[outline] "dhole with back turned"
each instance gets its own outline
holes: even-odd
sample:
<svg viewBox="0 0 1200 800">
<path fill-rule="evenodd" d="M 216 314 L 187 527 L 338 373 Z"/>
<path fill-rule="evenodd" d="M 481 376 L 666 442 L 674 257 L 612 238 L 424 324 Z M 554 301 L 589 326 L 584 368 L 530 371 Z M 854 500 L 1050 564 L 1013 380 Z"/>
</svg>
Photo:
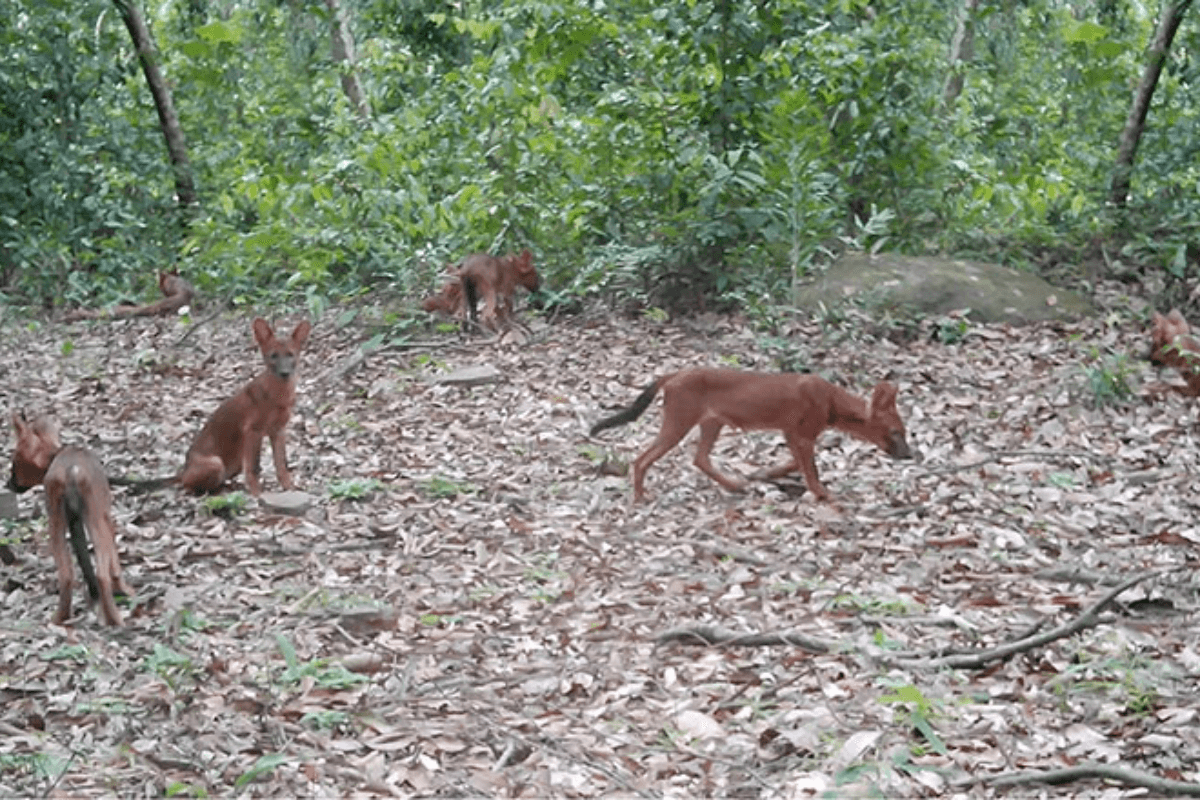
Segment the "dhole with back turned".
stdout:
<svg viewBox="0 0 1200 800">
<path fill-rule="evenodd" d="M 532 292 L 537 291 L 540 284 L 539 274 L 533 264 L 531 252 L 527 248 L 519 254 L 496 257 L 483 253 L 472 254 L 465 258 L 459 271 L 467 312 L 474 323 L 478 318 L 485 329 L 496 330 L 510 323 L 514 317 L 513 302 L 516 286 L 522 286 Z M 482 313 L 477 314 L 477 306 L 480 299 L 483 303 Z"/>
<path fill-rule="evenodd" d="M 261 494 L 259 467 L 263 438 L 270 439 L 276 475 L 284 489 L 294 489 L 294 484 L 286 463 L 285 428 L 294 406 L 296 397 L 296 374 L 300 354 L 312 329 L 307 319 L 297 325 L 288 339 L 277 338 L 266 320 L 258 318 L 253 321 L 253 333 L 263 356 L 264 370 L 237 393 L 223 402 L 206 422 L 187 452 L 184 467 L 177 480 L 187 490 L 198 493 L 214 491 L 241 471 L 251 495 Z"/>
<path fill-rule="evenodd" d="M 663 421 L 656 439 L 633 463 L 634 502 L 644 500 L 644 477 L 650 466 L 674 447 L 698 424 L 701 432 L 694 460 L 695 466 L 726 489 L 741 492 L 745 483 L 731 479 L 714 469 L 709 456 L 723 426 L 781 431 L 793 457 L 787 464 L 766 471 L 761 476 L 774 479 L 799 470 L 817 500 L 827 501 L 830 495 L 819 482 L 814 459 L 815 440 L 826 428 L 836 428 L 875 445 L 895 459 L 913 458 L 895 403 L 897 388 L 886 380 L 876 385 L 869 403 L 813 374 L 759 373 L 717 368 L 694 368 L 662 376 L 647 386 L 632 405 L 592 425 L 590 434 L 631 422 L 643 414 L 660 390 L 663 394 Z"/>
<path fill-rule="evenodd" d="M 59 598 L 53 621 L 60 625 L 70 617 L 74 577 L 70 551 L 74 550 L 92 602 L 99 600 L 102 615 L 107 625 L 120 626 L 122 622 L 114 600 L 114 590 L 130 597 L 134 594 L 123 578 L 116 548 L 110 486 L 100 462 L 90 451 L 80 447 L 62 447 L 56 426 L 42 417 L 29 422 L 15 412 L 11 418 L 17 437 L 8 489 L 21 493 L 40 483 L 44 483 L 51 552 L 55 563 Z M 89 536 L 95 551 L 96 565 L 94 570 L 88 548 Z"/>
<path fill-rule="evenodd" d="M 1200 340 L 1191 335 L 1190 327 L 1178 309 L 1173 309 L 1165 316 L 1156 312 L 1153 316 L 1151 334 L 1151 348 L 1147 358 L 1157 367 L 1170 367 L 1176 369 L 1186 381 L 1186 385 L 1164 384 L 1158 388 L 1176 391 L 1185 396 L 1195 397 L 1200 395 Z"/>
</svg>

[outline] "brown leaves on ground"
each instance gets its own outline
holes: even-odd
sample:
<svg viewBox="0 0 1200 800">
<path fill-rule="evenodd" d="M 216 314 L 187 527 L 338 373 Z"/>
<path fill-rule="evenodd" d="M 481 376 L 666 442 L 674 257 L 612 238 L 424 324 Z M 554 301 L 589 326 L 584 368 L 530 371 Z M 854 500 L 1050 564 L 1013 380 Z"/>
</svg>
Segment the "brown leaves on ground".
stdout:
<svg viewBox="0 0 1200 800">
<path fill-rule="evenodd" d="M 703 319 L 684 326 L 590 321 L 541 327 L 520 347 L 456 339 L 354 356 L 370 331 L 319 320 L 302 362 L 288 449 L 297 485 L 320 499 L 303 517 L 282 516 L 254 504 L 221 517 L 174 489 L 143 496 L 115 491 L 122 563 L 138 594 L 125 631 L 114 634 L 83 610 L 68 629 L 50 627 L 54 585 L 41 518 L 16 523 L 18 565 L 5 566 L 0 648 L 0 795 L 198 792 L 227 797 L 245 784 L 253 795 L 802 796 L 825 791 L 937 797 L 969 778 L 1099 761 L 1179 780 L 1199 780 L 1197 603 L 1199 404 L 1173 396 L 1094 408 L 1086 372 L 1097 352 L 1140 354 L 1147 346 L 1139 324 L 973 328 L 959 345 L 922 339 L 904 344 L 798 322 L 767 342 L 733 319 Z M 217 319 L 192 332 L 172 318 L 33 328 L 8 324 L 0 364 L 2 405 L 56 414 L 66 441 L 92 446 L 112 474 L 172 475 L 208 413 L 259 370 L 247 319 Z M 588 425 L 631 400 L 653 375 L 687 366 L 732 364 L 768 371 L 782 343 L 789 357 L 864 395 L 883 376 L 900 384 L 899 406 L 920 462 L 892 462 L 871 446 L 830 432 L 818 444 L 818 468 L 837 505 L 816 505 L 794 486 L 754 483 L 745 495 L 729 495 L 691 465 L 695 432 L 648 474 L 649 503 L 635 508 L 620 468 L 655 436 L 660 400 L 637 423 L 588 440 Z M 990 647 L 1072 618 L 1120 580 L 1145 569 L 1183 567 L 1123 593 L 1103 624 L 979 671 L 888 666 L 887 652 Z M 778 434 L 724 432 L 713 454 L 720 469 L 745 475 L 788 458 Z M 786 632 L 844 645 L 826 654 L 788 646 L 709 646 L 658 635 L 690 626 L 748 634 Z M 443 385 L 437 376 L 480 363 L 499 368 L 503 382 Z M 1049 791 L 1100 792 L 1095 781 Z M 1151 379 L 1151 369 L 1135 361 L 1134 381 Z M 263 487 L 279 488 L 267 458 Z M 22 516 L 41 501 L 22 498 Z"/>
</svg>

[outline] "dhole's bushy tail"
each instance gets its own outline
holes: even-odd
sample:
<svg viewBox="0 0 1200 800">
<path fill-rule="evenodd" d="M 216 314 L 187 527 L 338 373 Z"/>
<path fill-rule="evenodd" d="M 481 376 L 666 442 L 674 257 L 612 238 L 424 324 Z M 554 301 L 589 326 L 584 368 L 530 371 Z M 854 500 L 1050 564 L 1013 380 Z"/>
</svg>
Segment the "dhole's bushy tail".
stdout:
<svg viewBox="0 0 1200 800">
<path fill-rule="evenodd" d="M 475 323 L 477 317 L 477 306 L 479 298 L 479 294 L 478 289 L 474 280 L 471 276 L 465 274 L 460 276 L 460 281 L 463 289 L 466 305 L 466 312 L 464 323 L 468 320 Z"/>
<path fill-rule="evenodd" d="M 660 385 L 667 376 L 663 376 L 649 384 L 631 405 L 613 415 L 603 419 L 594 424 L 588 434 L 592 436 L 606 429 L 626 424 L 635 420 L 643 414 L 652 402 L 659 390 Z"/>
<path fill-rule="evenodd" d="M 89 549 L 84 521 L 86 510 L 85 502 L 77 484 L 71 482 L 66 485 L 64 496 L 65 512 L 71 547 L 74 552 L 84 578 L 91 599 L 94 603 L 100 596 L 99 585 Z"/>
<path fill-rule="evenodd" d="M 130 494 L 143 494 L 177 484 L 178 476 L 163 477 L 148 479 L 139 479 L 117 476 L 109 479 L 110 485 L 127 487 Z"/>
</svg>

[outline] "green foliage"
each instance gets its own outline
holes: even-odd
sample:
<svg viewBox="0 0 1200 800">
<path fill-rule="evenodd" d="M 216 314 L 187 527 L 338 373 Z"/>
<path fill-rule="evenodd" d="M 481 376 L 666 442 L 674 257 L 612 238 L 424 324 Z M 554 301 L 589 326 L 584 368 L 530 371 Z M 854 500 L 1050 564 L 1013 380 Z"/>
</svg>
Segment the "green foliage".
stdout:
<svg viewBox="0 0 1200 800">
<path fill-rule="evenodd" d="M 70 661 L 80 664 L 86 664 L 89 652 L 87 648 L 83 645 L 64 645 L 54 649 L 43 655 L 43 658 L 48 661 L 57 661 L 59 660 Z"/>
<path fill-rule="evenodd" d="M 1105 203 L 1115 145 L 1156 19 L 1139 6 L 1077 8 L 1056 0 L 979 8 L 974 59 L 959 66 L 965 88 L 950 108 L 944 103 L 945 53 L 961 5 L 919 0 L 883 11 L 861 2 L 598 4 L 567 0 L 487 0 L 458 7 L 438 0 L 371 0 L 348 8 L 372 117 L 363 123 L 345 99 L 330 53 L 327 11 L 318 5 L 235 0 L 220 7 L 173 3 L 144 7 L 188 145 L 200 202 L 181 214 L 156 115 L 125 30 L 108 2 L 0 0 L 0 96 L 9 112 L 0 127 L 0 281 L 9 302 L 102 304 L 154 295 L 154 269 L 177 264 L 199 289 L 236 303 L 303 302 L 312 310 L 383 287 L 414 298 L 436 284 L 444 265 L 473 250 L 534 249 L 550 309 L 575 309 L 581 300 L 604 297 L 632 308 L 757 307 L 787 298 L 796 284 L 842 246 L 903 251 L 947 251 L 1007 260 L 1076 259 L 1104 246 L 1107 256 L 1163 270 L 1172 296 L 1184 297 L 1200 266 L 1188 247 L 1200 233 L 1199 167 L 1188 144 L 1200 130 L 1200 100 L 1185 46 L 1171 52 L 1140 148 L 1130 205 L 1118 213 Z"/>
<path fill-rule="evenodd" d="M 369 478 L 367 479 L 359 479 L 339 480 L 331 483 L 328 490 L 330 498 L 336 500 L 362 500 L 383 489 L 383 484 L 377 479 Z"/>
<path fill-rule="evenodd" d="M 162 678 L 166 683 L 174 688 L 178 688 L 181 678 L 191 678 L 195 670 L 191 659 L 159 643 L 155 643 L 152 654 L 146 657 L 145 663 L 147 669 Z"/>
<path fill-rule="evenodd" d="M 311 678 L 317 687 L 337 690 L 351 688 L 365 683 L 367 679 L 361 675 L 350 671 L 338 663 L 331 663 L 325 659 L 316 659 L 301 663 L 290 641 L 279 633 L 275 637 L 277 646 L 286 663 L 286 667 L 280 678 L 281 682 L 288 685 L 297 683 L 304 678 Z"/>
<path fill-rule="evenodd" d="M 915 686 L 909 684 L 892 687 L 894 693 L 884 695 L 879 698 L 880 703 L 897 705 L 897 717 L 920 734 L 929 748 L 942 755 L 946 755 L 948 751 L 944 743 L 933 729 L 932 722 L 938 712 L 938 702 L 927 697 Z"/>
<path fill-rule="evenodd" d="M 1093 404 L 1100 407 L 1119 405 L 1127 402 L 1135 396 L 1135 391 L 1130 381 L 1135 369 L 1127 355 L 1123 353 L 1107 355 L 1100 359 L 1093 352 L 1094 363 L 1084 368 L 1084 379 L 1086 386 L 1086 395 Z"/>
<path fill-rule="evenodd" d="M 959 314 L 941 318 L 936 321 L 934 335 L 937 340 L 943 344 L 950 345 L 962 342 L 969 333 L 970 325 L 967 316 L 970 310 L 968 309 Z"/>
<path fill-rule="evenodd" d="M 473 494 L 477 488 L 468 483 L 462 483 L 438 476 L 434 476 L 426 484 L 426 494 L 434 499 L 453 498 L 461 494 Z"/>
<path fill-rule="evenodd" d="M 200 505 L 209 515 L 230 519 L 240 515 L 245 511 L 249 503 L 249 496 L 245 493 L 238 490 L 224 494 L 206 496 Z"/>
<path fill-rule="evenodd" d="M 241 789 L 259 778 L 270 775 L 279 766 L 288 763 L 289 758 L 283 754 L 275 753 L 268 753 L 259 757 L 247 772 L 238 777 L 235 782 L 235 787 Z"/>
<path fill-rule="evenodd" d="M 63 758 L 44 753 L 0 753 L 0 772 L 26 772 L 32 774 L 41 779 L 57 781 L 74 762 L 74 759 Z"/>
</svg>

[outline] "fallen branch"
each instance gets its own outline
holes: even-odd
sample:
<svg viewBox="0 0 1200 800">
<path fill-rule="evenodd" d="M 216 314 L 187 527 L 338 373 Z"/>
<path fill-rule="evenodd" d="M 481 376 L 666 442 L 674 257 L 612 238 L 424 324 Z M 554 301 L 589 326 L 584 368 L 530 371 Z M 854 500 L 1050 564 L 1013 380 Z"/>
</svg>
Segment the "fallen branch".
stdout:
<svg viewBox="0 0 1200 800">
<path fill-rule="evenodd" d="M 1048 461 L 1069 460 L 1087 460 L 1108 463 L 1113 463 L 1113 458 L 1085 451 L 1049 451 L 1027 450 L 1007 450 L 1005 451 L 996 451 L 984 458 L 970 463 L 958 465 L 949 465 L 926 468 L 925 473 L 932 475 L 942 475 L 960 471 L 964 471 L 987 465 L 1008 458 L 1020 458 L 1039 459 Z"/>
<path fill-rule="evenodd" d="M 340 364 L 333 367 L 320 379 L 318 383 L 340 383 L 348 374 L 363 365 L 369 356 L 375 356 L 392 351 L 409 351 L 425 349 L 431 350 L 444 349 L 445 343 L 434 341 L 396 341 L 368 350 L 361 346 Z"/>
<path fill-rule="evenodd" d="M 1118 595 L 1140 582 L 1160 575 L 1169 570 L 1153 570 L 1133 577 L 1116 586 L 1090 607 L 1073 620 L 1045 632 L 1036 634 L 988 649 L 966 654 L 960 654 L 912 660 L 926 663 L 930 666 L 966 669 L 981 668 L 995 661 L 1006 659 L 1016 654 L 1037 648 L 1056 640 L 1069 636 L 1100 623 L 1100 614 Z"/>
<path fill-rule="evenodd" d="M 996 786 L 1013 786 L 1037 783 L 1056 785 L 1083 780 L 1104 780 L 1147 789 L 1155 796 L 1171 794 L 1200 797 L 1200 784 L 1163 778 L 1144 772 L 1108 765 L 1085 764 L 1067 768 L 1041 771 L 1028 771 L 1002 774 L 988 777 L 977 777 L 962 781 L 963 785 L 980 782 Z"/>
<path fill-rule="evenodd" d="M 995 661 L 1006 659 L 1016 654 L 1036 648 L 1102 623 L 1101 612 L 1123 592 L 1140 582 L 1160 575 L 1170 570 L 1164 569 L 1142 573 L 1119 584 L 1073 620 L 1043 633 L 1034 633 L 992 648 L 972 652 L 945 654 L 943 649 L 921 653 L 909 652 L 872 655 L 876 659 L 889 663 L 901 663 L 907 666 L 949 667 L 963 669 L 981 668 Z M 656 645 L 676 641 L 691 644 L 756 647 L 784 645 L 798 647 L 811 653 L 820 654 L 851 649 L 838 643 L 818 639 L 796 632 L 754 633 L 739 633 L 712 626 L 689 626 L 666 631 L 656 638 Z"/>
<path fill-rule="evenodd" d="M 153 316 L 174 313 L 185 306 L 190 305 L 195 295 L 195 289 L 175 271 L 158 273 L 158 281 L 160 289 L 165 296 L 160 300 L 150 304 L 137 306 L 121 305 L 102 310 L 78 309 L 66 313 L 63 317 L 64 323 L 86 319 L 117 319 L 144 316 Z"/>
<path fill-rule="evenodd" d="M 837 648 L 836 644 L 824 641 L 798 633 L 792 632 L 741 634 L 711 626 L 692 626 L 667 631 L 656 638 L 656 645 L 676 641 L 693 644 L 742 646 L 753 647 L 785 645 L 798 647 L 811 653 L 824 654 Z"/>
</svg>

